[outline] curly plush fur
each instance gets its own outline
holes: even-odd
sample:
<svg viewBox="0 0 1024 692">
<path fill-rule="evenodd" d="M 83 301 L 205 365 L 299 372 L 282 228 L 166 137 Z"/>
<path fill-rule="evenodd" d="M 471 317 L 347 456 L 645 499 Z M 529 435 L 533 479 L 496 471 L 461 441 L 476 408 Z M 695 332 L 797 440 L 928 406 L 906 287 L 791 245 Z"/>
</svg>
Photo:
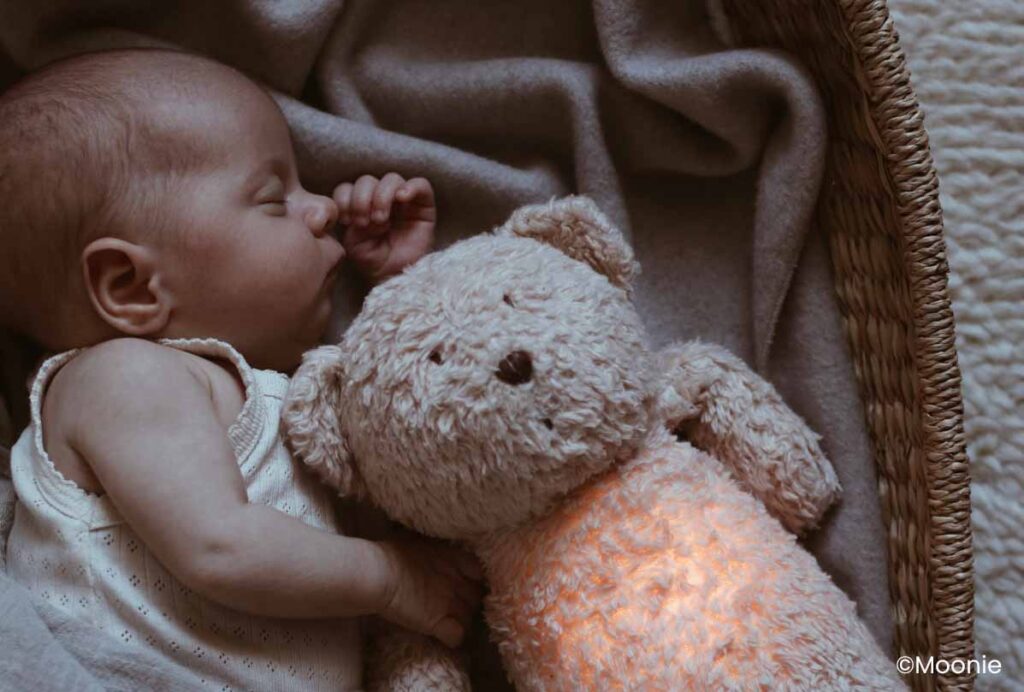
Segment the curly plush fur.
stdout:
<svg viewBox="0 0 1024 692">
<path fill-rule="evenodd" d="M 795 539 L 767 515 L 764 506 L 737 486 L 721 463 L 690 446 L 666 440 L 574 492 L 548 516 L 482 544 L 479 555 L 487 566 L 492 591 L 487 616 L 512 677 L 522 689 L 754 690 L 767 683 L 766 689 L 894 689 L 898 684 L 892 664 L 882 656 L 853 608 Z"/>
<path fill-rule="evenodd" d="M 364 495 L 397 520 L 423 532 L 464 542 L 481 556 L 490 586 L 485 613 L 511 679 L 522 689 L 898 689 L 903 685 L 844 595 L 788 533 L 813 527 L 840 492 L 836 477 L 807 426 L 762 379 L 721 348 L 693 341 L 651 355 L 627 290 L 638 269 L 622 236 L 588 199 L 577 197 L 522 209 L 495 233 L 466 240 L 425 259 L 373 291 L 340 345 L 311 352 L 296 376 L 283 420 L 293 450 L 343 493 Z M 697 447 L 670 435 L 670 428 L 686 434 Z"/>
</svg>

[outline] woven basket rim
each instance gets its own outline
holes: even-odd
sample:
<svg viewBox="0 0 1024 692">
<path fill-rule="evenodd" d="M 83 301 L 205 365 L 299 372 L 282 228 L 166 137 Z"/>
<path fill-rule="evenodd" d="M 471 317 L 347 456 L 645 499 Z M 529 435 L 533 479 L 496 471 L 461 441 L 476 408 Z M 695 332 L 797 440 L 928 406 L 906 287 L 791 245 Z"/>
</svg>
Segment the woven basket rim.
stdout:
<svg viewBox="0 0 1024 692">
<path fill-rule="evenodd" d="M 884 0 L 840 0 L 850 37 L 866 78 L 871 109 L 899 217 L 914 311 L 915 357 L 920 379 L 920 398 L 925 417 L 921 434 L 927 457 L 930 530 L 931 599 L 938 640 L 936 655 L 946 660 L 973 658 L 973 599 L 969 469 L 964 432 L 960 373 L 955 342 L 955 326 L 948 287 L 948 268 L 937 173 L 932 158 L 922 110 L 911 85 L 909 71 L 894 23 Z"/>
<path fill-rule="evenodd" d="M 736 44 L 780 48 L 800 58 L 819 84 L 830 116 L 830 166 L 819 200 L 818 221 L 827 225 L 836 271 L 836 285 L 878 468 L 880 500 L 888 526 L 889 570 L 896 644 L 900 654 L 967 660 L 973 658 L 973 565 L 971 543 L 969 473 L 953 318 L 947 282 L 948 270 L 936 171 L 931 156 L 922 110 L 912 88 L 904 55 L 886 2 L 879 0 L 711 0 L 712 15 L 722 15 Z M 939 674 L 910 676 L 907 680 L 915 689 L 970 689 L 973 678 Z"/>
</svg>

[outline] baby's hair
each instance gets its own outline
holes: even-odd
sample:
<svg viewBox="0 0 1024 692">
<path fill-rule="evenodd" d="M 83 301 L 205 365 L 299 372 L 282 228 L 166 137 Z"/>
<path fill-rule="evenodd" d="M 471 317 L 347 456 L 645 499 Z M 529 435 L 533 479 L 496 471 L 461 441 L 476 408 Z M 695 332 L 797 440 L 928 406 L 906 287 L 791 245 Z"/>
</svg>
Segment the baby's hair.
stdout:
<svg viewBox="0 0 1024 692">
<path fill-rule="evenodd" d="M 205 158 L 200 143 L 172 136 L 146 106 L 171 99 L 193 100 L 201 96 L 201 80 L 194 79 L 199 72 L 236 72 L 231 68 L 204 57 L 165 49 L 137 48 L 83 54 L 53 62 L 32 73 L 0 95 L 0 325 L 29 335 L 46 346 L 59 339 L 48 332 L 62 311 L 74 309 L 67 300 L 72 290 L 82 287 L 80 253 L 92 239 L 108 235 L 134 241 L 143 233 L 159 233 L 163 222 L 157 204 L 181 177 Z"/>
</svg>

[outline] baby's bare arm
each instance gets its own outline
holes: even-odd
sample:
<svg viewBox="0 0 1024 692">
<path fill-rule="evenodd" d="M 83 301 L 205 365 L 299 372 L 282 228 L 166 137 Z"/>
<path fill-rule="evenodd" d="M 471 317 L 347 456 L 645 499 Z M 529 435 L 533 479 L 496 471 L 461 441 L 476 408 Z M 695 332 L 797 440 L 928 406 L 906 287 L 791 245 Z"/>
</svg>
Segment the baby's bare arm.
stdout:
<svg viewBox="0 0 1024 692">
<path fill-rule="evenodd" d="M 244 612 L 275 617 L 344 617 L 375 613 L 394 619 L 408 619 L 407 613 L 394 613 L 407 567 L 391 545 L 320 531 L 269 507 L 248 503 L 243 480 L 226 434 L 216 415 L 208 385 L 179 352 L 143 340 L 121 339 L 97 346 L 78 358 L 72 380 L 61 381 L 61 388 L 74 387 L 92 403 L 81 408 L 67 426 L 69 443 L 86 460 L 124 519 L 175 577 L 201 595 Z M 432 622 L 405 622 L 451 642 L 461 638 L 460 633 L 440 626 L 443 616 Z M 444 600 L 445 588 L 435 581 L 422 595 Z"/>
</svg>

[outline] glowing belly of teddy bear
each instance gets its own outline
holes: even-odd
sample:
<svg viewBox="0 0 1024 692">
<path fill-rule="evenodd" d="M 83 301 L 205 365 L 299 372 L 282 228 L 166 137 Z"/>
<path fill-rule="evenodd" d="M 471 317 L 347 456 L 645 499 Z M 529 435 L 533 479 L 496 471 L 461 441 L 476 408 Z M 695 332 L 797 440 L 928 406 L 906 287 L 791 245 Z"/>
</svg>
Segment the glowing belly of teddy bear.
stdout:
<svg viewBox="0 0 1024 692">
<path fill-rule="evenodd" d="M 534 525 L 521 529 L 485 558 L 492 576 L 487 616 L 512 675 L 524 688 L 607 689 L 622 686 L 637 689 L 719 688 L 735 685 L 756 687 L 773 679 L 801 677 L 785 654 L 791 648 L 808 649 L 807 628 L 793 627 L 789 617 L 830 587 L 827 578 L 799 579 L 800 572 L 817 572 L 812 557 L 796 547 L 794 538 L 768 516 L 758 501 L 738 488 L 718 462 L 681 443 L 653 450 L 576 491 L 560 508 Z M 817 607 L 817 614 L 828 619 L 829 604 Z"/>
</svg>

